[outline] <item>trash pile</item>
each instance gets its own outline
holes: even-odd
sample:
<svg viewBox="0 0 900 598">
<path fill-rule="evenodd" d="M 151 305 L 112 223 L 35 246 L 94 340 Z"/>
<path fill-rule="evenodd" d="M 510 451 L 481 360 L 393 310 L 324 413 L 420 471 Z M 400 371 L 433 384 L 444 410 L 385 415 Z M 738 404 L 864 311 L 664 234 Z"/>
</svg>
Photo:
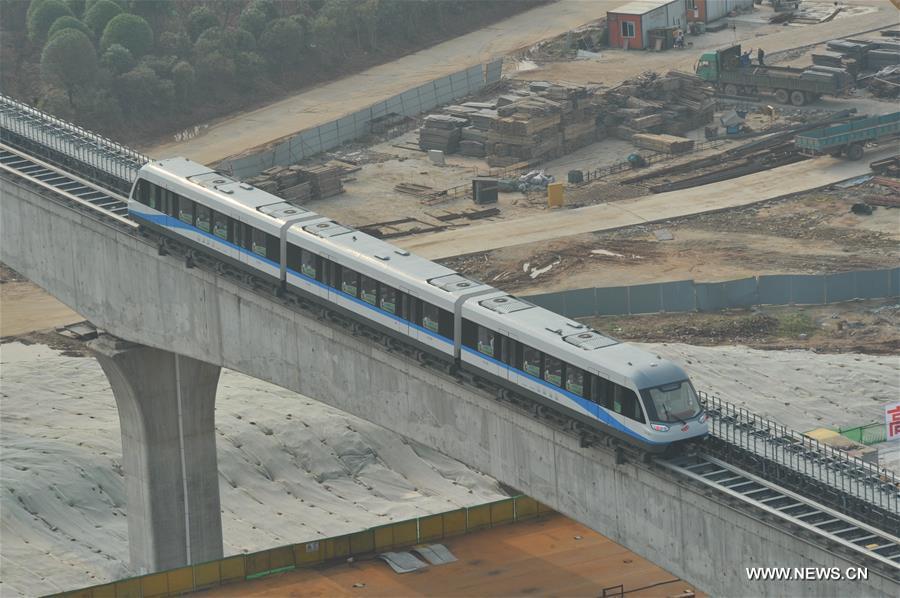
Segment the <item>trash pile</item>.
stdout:
<svg viewBox="0 0 900 598">
<path fill-rule="evenodd" d="M 891 99 L 900 97 L 900 65 L 884 67 L 873 76 L 867 79 L 868 84 L 867 89 L 875 96 L 879 98 Z"/>
<path fill-rule="evenodd" d="M 542 170 L 533 170 L 517 178 L 511 179 L 498 179 L 498 191 L 503 192 L 512 192 L 517 191 L 521 192 L 538 191 L 546 190 L 548 185 L 556 181 L 555 177 L 547 174 Z"/>
<path fill-rule="evenodd" d="M 664 77 L 654 72 L 646 72 L 602 94 L 601 109 L 607 132 L 621 139 L 630 140 L 637 134 L 645 133 L 678 135 L 710 123 L 715 111 L 714 88 L 695 75 L 670 70 Z"/>
</svg>

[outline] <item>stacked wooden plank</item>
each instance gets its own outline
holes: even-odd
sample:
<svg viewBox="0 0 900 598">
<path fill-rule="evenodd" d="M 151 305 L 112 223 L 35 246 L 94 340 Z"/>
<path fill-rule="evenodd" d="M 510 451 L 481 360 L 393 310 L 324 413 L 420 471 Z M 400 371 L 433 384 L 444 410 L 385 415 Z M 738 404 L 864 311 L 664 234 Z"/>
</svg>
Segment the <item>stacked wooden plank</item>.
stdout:
<svg viewBox="0 0 900 598">
<path fill-rule="evenodd" d="M 425 118 L 425 123 L 419 132 L 419 147 L 423 150 L 439 150 L 449 154 L 457 151 L 459 142 L 461 138 L 461 128 L 468 123 L 468 119 L 445 115 L 430 115 Z"/>
<path fill-rule="evenodd" d="M 498 117 L 487 134 L 487 163 L 492 166 L 506 166 L 523 161 L 530 161 L 555 157 L 561 151 L 562 137 L 560 129 L 562 106 L 557 102 L 535 95 L 528 95 L 507 103 L 498 100 Z"/>
<path fill-rule="evenodd" d="M 695 75 L 670 70 L 664 77 L 653 73 L 646 73 L 607 92 L 598 100 L 601 105 L 607 131 L 621 139 L 632 139 L 634 135 L 647 133 L 678 135 L 711 122 L 715 111 L 714 89 Z"/>
<path fill-rule="evenodd" d="M 635 145 L 641 148 L 653 150 L 658 152 L 675 154 L 689 151 L 693 149 L 695 141 L 692 139 L 664 134 L 652 134 L 640 133 L 632 135 L 631 140 Z"/>
<path fill-rule="evenodd" d="M 312 191 L 312 194 L 315 199 L 322 199 L 343 193 L 341 178 L 342 169 L 336 166 L 320 165 L 315 166 L 301 167 L 297 169 L 305 181 L 308 182 Z"/>
</svg>

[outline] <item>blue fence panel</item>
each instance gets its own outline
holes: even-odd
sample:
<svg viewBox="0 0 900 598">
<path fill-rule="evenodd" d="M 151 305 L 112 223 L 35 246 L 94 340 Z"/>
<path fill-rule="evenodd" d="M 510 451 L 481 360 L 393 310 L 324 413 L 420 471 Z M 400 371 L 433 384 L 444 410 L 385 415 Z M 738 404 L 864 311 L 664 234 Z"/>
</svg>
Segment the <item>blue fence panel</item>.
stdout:
<svg viewBox="0 0 900 598">
<path fill-rule="evenodd" d="M 502 58 L 487 64 L 485 72 L 485 82 L 489 84 L 499 81 L 501 79 L 502 71 Z"/>
<path fill-rule="evenodd" d="M 893 297 L 900 296 L 900 268 L 896 268 L 891 271 L 891 296 Z"/>
<path fill-rule="evenodd" d="M 634 314 L 645 313 L 651 313 L 660 311 L 661 307 L 660 285 L 655 283 L 653 284 L 630 286 L 629 290 L 629 305 L 630 313 Z"/>
<path fill-rule="evenodd" d="M 856 277 L 854 272 L 825 275 L 825 303 L 833 303 L 845 301 L 856 298 L 856 292 L 855 285 Z"/>
<path fill-rule="evenodd" d="M 791 303 L 791 282 L 793 277 L 790 275 L 760 275 L 757 280 L 757 291 L 759 304 L 764 305 L 786 305 Z"/>
<path fill-rule="evenodd" d="M 292 163 L 291 148 L 290 140 L 278 144 L 272 148 L 273 157 L 272 160 L 274 165 L 284 166 Z"/>
<path fill-rule="evenodd" d="M 668 312 L 683 312 L 694 311 L 696 308 L 694 285 L 693 281 L 679 281 L 660 283 L 662 299 L 661 310 Z"/>
<path fill-rule="evenodd" d="M 579 289 L 568 291 L 565 296 L 565 316 L 574 318 L 592 316 L 596 314 L 596 301 L 593 287 L 592 288 Z"/>
<path fill-rule="evenodd" d="M 484 86 L 484 65 L 480 64 L 468 68 L 466 71 L 466 78 L 468 90 L 467 94 L 475 91 Z"/>
<path fill-rule="evenodd" d="M 724 300 L 728 307 L 747 307 L 758 304 L 757 289 L 757 282 L 755 277 L 724 282 Z"/>
<path fill-rule="evenodd" d="M 864 271 L 856 272 L 856 297 L 865 299 L 870 298 L 879 298 L 891 296 L 891 270 L 877 270 L 875 271 Z"/>
<path fill-rule="evenodd" d="M 716 311 L 728 307 L 725 292 L 725 285 L 722 283 L 695 283 L 695 292 L 697 308 L 700 311 Z"/>
<path fill-rule="evenodd" d="M 565 298 L 566 292 L 560 292 L 556 293 L 547 293 L 528 297 L 528 300 L 534 304 L 564 316 L 568 316 L 565 312 Z"/>
<path fill-rule="evenodd" d="M 402 110 L 403 112 L 401 97 L 398 95 L 390 98 L 385 102 L 386 110 L 388 114 L 394 113 L 398 114 L 402 114 Z"/>
<path fill-rule="evenodd" d="M 627 287 L 604 287 L 595 289 L 596 315 L 624 315 L 629 313 L 629 300 Z"/>
<path fill-rule="evenodd" d="M 401 109 L 399 113 L 405 116 L 413 116 L 424 110 L 421 106 L 417 88 L 400 94 Z"/>
<path fill-rule="evenodd" d="M 423 110 L 427 110 L 437 105 L 437 101 L 436 88 L 433 82 L 421 86 L 417 88 L 420 104 Z"/>
<path fill-rule="evenodd" d="M 466 70 L 454 73 L 449 76 L 450 85 L 454 98 L 456 98 L 467 94 L 469 90 L 466 74 Z"/>
<path fill-rule="evenodd" d="M 341 143 L 351 140 L 357 137 L 357 132 L 356 125 L 352 114 L 339 119 L 336 122 L 338 133 L 338 138 Z"/>
<path fill-rule="evenodd" d="M 815 275 L 793 275 L 791 278 L 791 303 L 796 304 L 821 304 L 825 303 L 825 281 L 823 276 Z"/>
<path fill-rule="evenodd" d="M 308 130 L 304 131 L 296 137 L 296 141 L 300 146 L 304 155 L 306 156 L 310 156 L 323 151 L 320 140 L 318 128 Z"/>
</svg>

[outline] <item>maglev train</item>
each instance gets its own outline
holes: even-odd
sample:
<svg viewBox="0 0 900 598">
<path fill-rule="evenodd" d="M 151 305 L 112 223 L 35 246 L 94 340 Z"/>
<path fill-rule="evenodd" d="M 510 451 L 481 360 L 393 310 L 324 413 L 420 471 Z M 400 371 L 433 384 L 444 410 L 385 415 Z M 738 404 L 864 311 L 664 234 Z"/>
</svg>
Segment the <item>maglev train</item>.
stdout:
<svg viewBox="0 0 900 598">
<path fill-rule="evenodd" d="M 456 366 L 561 412 L 594 428 L 651 452 L 662 452 L 674 444 L 707 435 L 707 416 L 686 373 L 676 364 L 633 346 L 615 340 L 583 325 L 334 221 L 184 158 L 172 158 L 143 165 L 129 197 L 129 213 L 140 225 L 273 282 L 417 347 L 455 362 Z"/>
</svg>

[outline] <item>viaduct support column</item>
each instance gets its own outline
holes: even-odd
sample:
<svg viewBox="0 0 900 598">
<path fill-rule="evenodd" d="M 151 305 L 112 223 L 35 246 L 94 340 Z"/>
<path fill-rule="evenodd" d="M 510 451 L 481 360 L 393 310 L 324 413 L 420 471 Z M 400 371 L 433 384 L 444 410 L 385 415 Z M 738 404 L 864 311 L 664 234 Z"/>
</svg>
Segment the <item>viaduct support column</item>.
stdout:
<svg viewBox="0 0 900 598">
<path fill-rule="evenodd" d="M 215 395 L 221 367 L 173 353 L 127 342 L 104 334 L 89 345 L 110 382 L 117 405 L 121 427 L 127 496 L 127 512 L 131 566 L 139 573 L 152 572 L 217 559 L 223 556 L 222 533 L 214 421 Z"/>
</svg>

